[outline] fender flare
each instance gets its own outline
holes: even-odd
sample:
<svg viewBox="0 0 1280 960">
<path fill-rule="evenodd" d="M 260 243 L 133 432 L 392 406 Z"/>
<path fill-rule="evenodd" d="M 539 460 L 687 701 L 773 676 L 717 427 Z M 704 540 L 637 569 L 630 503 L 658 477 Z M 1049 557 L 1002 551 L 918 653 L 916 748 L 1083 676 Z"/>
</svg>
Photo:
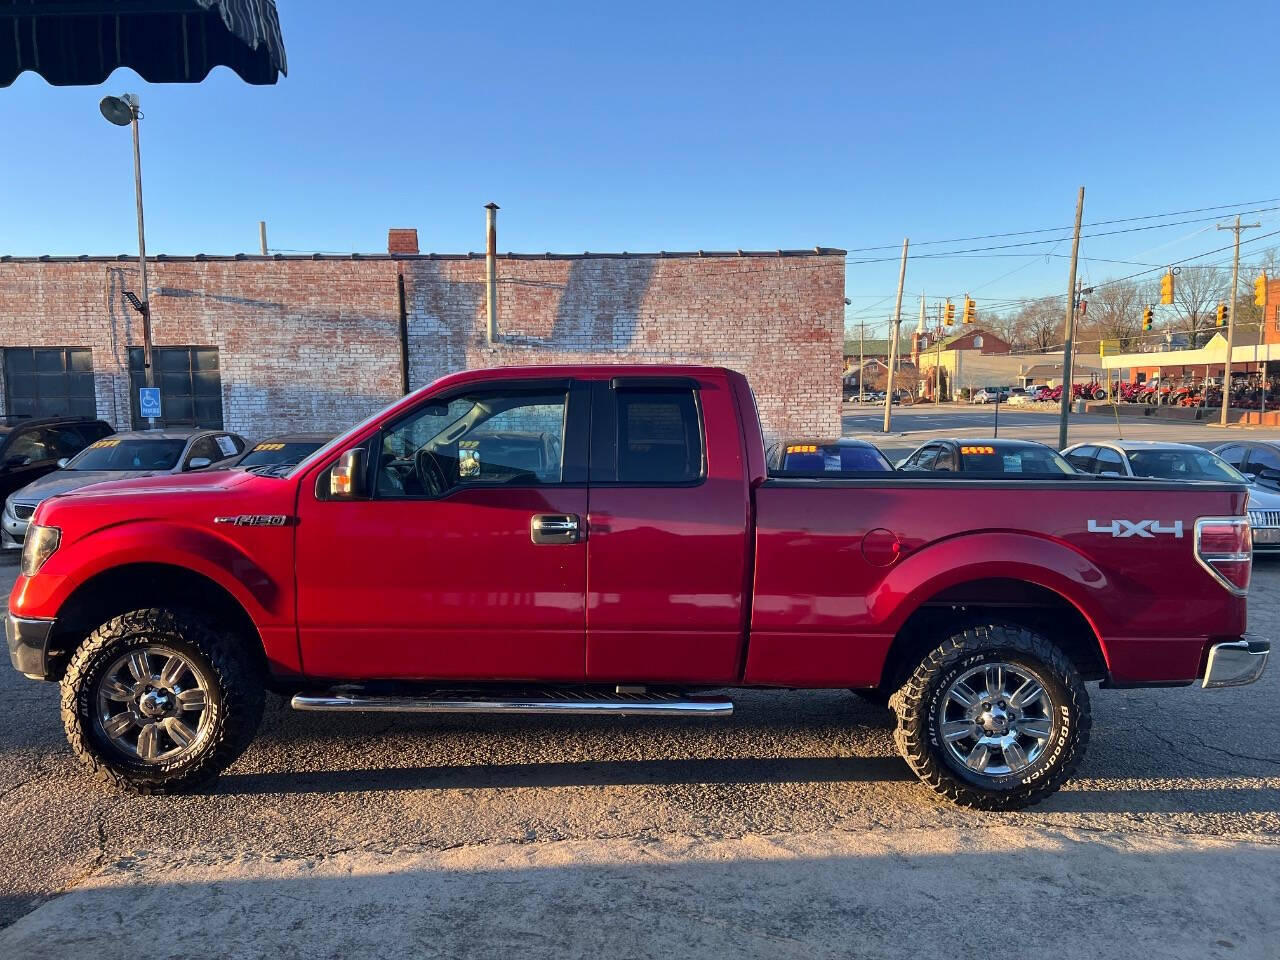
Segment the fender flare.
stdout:
<svg viewBox="0 0 1280 960">
<path fill-rule="evenodd" d="M 31 599 L 43 607 L 59 609 L 73 593 L 90 580 L 113 569 L 136 564 L 156 564 L 184 568 L 218 584 L 239 603 L 249 617 L 261 629 L 263 622 L 289 617 L 284 606 L 290 594 L 287 585 L 277 584 L 263 567 L 238 544 L 202 527 L 166 521 L 139 520 L 98 528 L 59 548 L 41 571 L 50 574 L 27 581 L 28 588 L 48 584 L 48 595 Z"/>
<path fill-rule="evenodd" d="M 1007 531 L 988 531 L 958 535 L 909 553 L 891 569 L 868 598 L 868 610 L 874 620 L 884 625 L 885 631 L 897 635 L 909 618 L 931 599 L 950 588 L 970 582 L 995 579 L 1020 580 L 1050 591 L 1075 608 L 1088 624 L 1109 669 L 1111 661 L 1098 623 L 1099 597 L 1111 586 L 1105 574 L 1084 553 L 1058 540 L 1030 534 Z"/>
</svg>

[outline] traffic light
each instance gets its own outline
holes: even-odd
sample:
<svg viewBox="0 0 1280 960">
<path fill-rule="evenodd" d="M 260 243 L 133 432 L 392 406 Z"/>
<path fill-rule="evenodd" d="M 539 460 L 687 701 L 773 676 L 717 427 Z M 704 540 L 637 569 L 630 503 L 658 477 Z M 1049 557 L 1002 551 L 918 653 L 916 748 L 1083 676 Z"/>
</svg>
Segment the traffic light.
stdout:
<svg viewBox="0 0 1280 960">
<path fill-rule="evenodd" d="M 1142 328 L 1143 332 L 1147 332 L 1153 329 L 1154 310 L 1152 306 L 1148 306 L 1144 311 L 1142 315 Z"/>
<path fill-rule="evenodd" d="M 1226 325 L 1229 315 L 1229 309 L 1227 304 L 1223 303 L 1219 303 L 1217 307 L 1216 316 L 1216 322 L 1219 327 Z"/>
<path fill-rule="evenodd" d="M 1267 303 L 1267 298 L 1268 278 L 1266 272 L 1261 272 L 1255 281 L 1255 288 L 1254 305 L 1266 307 Z"/>
<path fill-rule="evenodd" d="M 950 326 L 954 325 L 956 309 L 955 304 L 949 301 L 945 305 L 945 325 Z"/>
<path fill-rule="evenodd" d="M 1168 305 L 1173 303 L 1174 277 L 1172 271 L 1168 271 L 1162 276 L 1161 283 L 1161 304 Z"/>
<path fill-rule="evenodd" d="M 974 323 L 976 318 L 976 302 L 966 294 L 964 304 L 962 319 L 963 323 L 968 324 Z"/>
</svg>

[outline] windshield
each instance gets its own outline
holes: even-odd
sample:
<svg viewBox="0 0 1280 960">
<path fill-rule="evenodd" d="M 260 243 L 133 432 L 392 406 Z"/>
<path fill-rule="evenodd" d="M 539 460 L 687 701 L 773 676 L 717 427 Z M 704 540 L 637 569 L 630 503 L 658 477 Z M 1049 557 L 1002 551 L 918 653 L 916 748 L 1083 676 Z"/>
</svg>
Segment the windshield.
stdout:
<svg viewBox="0 0 1280 960">
<path fill-rule="evenodd" d="M 1199 450 L 1154 449 L 1148 450 L 1129 451 L 1128 457 L 1135 476 L 1165 479 L 1239 482 L 1246 482 L 1245 477 L 1213 453 Z"/>
<path fill-rule="evenodd" d="M 162 471 L 172 469 L 178 462 L 187 443 L 185 439 L 130 439 L 108 438 L 95 442 L 67 465 L 67 470 L 122 471 Z"/>
<path fill-rule="evenodd" d="M 257 444 L 237 465 L 244 467 L 279 464 L 294 464 L 324 445 L 319 441 L 296 441 L 286 442 L 276 441 Z"/>
<path fill-rule="evenodd" d="M 1077 472 L 1063 458 L 1049 448 L 1036 446 L 1012 447 L 985 445 L 965 445 L 960 447 L 963 469 L 967 472 L 980 472 L 1014 474 L 1073 474 Z"/>
</svg>

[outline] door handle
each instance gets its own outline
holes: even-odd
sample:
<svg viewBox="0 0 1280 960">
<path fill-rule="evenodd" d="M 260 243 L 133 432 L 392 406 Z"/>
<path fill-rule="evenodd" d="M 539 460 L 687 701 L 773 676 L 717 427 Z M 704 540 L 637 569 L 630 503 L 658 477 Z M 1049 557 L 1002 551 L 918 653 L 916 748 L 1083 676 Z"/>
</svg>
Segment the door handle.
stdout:
<svg viewBox="0 0 1280 960">
<path fill-rule="evenodd" d="M 580 540 L 581 530 L 580 518 L 576 515 L 564 514 L 538 514 L 531 517 L 530 528 L 531 541 L 535 544 L 545 545 L 575 543 Z"/>
</svg>

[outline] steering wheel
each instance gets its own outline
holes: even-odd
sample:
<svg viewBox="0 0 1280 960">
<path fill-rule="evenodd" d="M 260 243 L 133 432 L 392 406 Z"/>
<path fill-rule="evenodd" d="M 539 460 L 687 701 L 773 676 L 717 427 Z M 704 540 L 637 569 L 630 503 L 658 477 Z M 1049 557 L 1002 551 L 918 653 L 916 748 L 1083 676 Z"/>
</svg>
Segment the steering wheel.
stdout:
<svg viewBox="0 0 1280 960">
<path fill-rule="evenodd" d="M 418 450 L 415 456 L 415 469 L 418 478 L 424 490 L 431 496 L 441 496 L 448 488 L 448 482 L 443 469 L 434 453 L 424 447 Z"/>
</svg>

